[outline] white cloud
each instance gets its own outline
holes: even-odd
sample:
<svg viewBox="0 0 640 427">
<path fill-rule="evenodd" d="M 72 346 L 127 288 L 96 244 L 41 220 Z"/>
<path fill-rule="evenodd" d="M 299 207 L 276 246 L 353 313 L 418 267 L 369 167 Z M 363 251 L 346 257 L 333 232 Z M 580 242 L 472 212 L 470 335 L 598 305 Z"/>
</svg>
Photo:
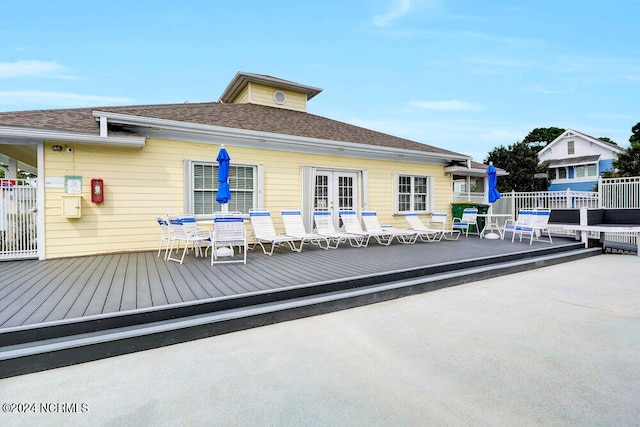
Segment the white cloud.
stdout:
<svg viewBox="0 0 640 427">
<path fill-rule="evenodd" d="M 411 10 L 411 0 L 393 0 L 390 6 L 390 8 L 385 14 L 379 15 L 373 17 L 373 25 L 380 27 L 385 27 L 389 25 L 394 21 L 407 13 Z"/>
<path fill-rule="evenodd" d="M 0 62 L 0 78 L 31 77 L 62 77 L 61 73 L 65 70 L 64 67 L 56 62 L 50 61 L 26 60 L 21 60 L 14 62 Z"/>
<path fill-rule="evenodd" d="M 12 105 L 32 105 L 52 107 L 72 107 L 92 105 L 132 104 L 134 100 L 130 98 L 109 97 L 93 95 L 84 95 L 72 93 L 39 91 L 0 91 L 0 103 Z"/>
<path fill-rule="evenodd" d="M 452 99 L 454 100 L 442 101 L 413 101 L 409 102 L 409 105 L 415 107 L 423 109 L 439 111 L 467 111 L 482 110 L 481 106 L 471 103 L 463 101 Z"/>
</svg>

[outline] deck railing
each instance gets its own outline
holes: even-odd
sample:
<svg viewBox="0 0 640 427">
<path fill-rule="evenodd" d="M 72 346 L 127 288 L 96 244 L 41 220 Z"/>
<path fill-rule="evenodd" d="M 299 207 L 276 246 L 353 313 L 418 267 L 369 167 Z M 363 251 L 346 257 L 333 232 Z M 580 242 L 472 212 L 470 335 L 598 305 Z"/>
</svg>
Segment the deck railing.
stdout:
<svg viewBox="0 0 640 427">
<path fill-rule="evenodd" d="M 36 220 L 36 187 L 28 180 L 1 178 L 0 183 L 0 259 L 8 259 L 24 257 L 37 257 Z"/>
<path fill-rule="evenodd" d="M 453 192 L 453 202 L 464 202 L 481 203 L 485 203 L 485 194 L 480 192 Z"/>
<path fill-rule="evenodd" d="M 640 177 L 626 177 L 622 178 L 600 178 L 598 186 L 600 197 L 600 206 L 604 208 L 640 208 Z"/>
</svg>

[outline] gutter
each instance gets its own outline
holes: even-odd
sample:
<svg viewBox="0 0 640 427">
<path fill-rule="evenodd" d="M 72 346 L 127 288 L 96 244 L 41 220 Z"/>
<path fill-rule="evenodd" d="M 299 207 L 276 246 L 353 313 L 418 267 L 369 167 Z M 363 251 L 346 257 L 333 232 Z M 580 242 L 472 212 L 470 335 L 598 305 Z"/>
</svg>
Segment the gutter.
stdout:
<svg viewBox="0 0 640 427">
<path fill-rule="evenodd" d="M 336 150 L 340 152 L 346 152 L 375 154 L 399 158 L 409 157 L 414 158 L 448 161 L 470 161 L 472 157 L 460 155 L 437 153 L 361 144 L 345 141 L 339 141 L 282 134 L 192 123 L 187 122 L 128 115 L 117 113 L 98 111 L 93 111 L 93 116 L 98 120 L 105 119 L 112 123 L 120 125 L 148 128 L 151 134 L 161 136 L 163 131 L 167 132 L 186 133 L 205 137 L 228 138 L 241 145 L 243 140 L 252 142 L 251 146 L 275 149 L 282 149 L 286 146 L 305 147 L 316 149 L 323 149 Z"/>
<path fill-rule="evenodd" d="M 0 138 L 12 139 L 16 142 L 43 142 L 41 141 L 80 143 L 82 144 L 112 146 L 140 148 L 144 147 L 146 141 L 146 137 L 102 136 L 92 134 L 64 131 L 23 128 L 0 126 Z"/>
</svg>

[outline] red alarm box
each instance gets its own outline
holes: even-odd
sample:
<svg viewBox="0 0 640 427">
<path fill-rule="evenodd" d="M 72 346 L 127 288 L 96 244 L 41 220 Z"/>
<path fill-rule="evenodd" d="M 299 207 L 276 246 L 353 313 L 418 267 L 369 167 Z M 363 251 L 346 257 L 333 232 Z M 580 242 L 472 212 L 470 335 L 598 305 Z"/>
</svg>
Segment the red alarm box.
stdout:
<svg viewBox="0 0 640 427">
<path fill-rule="evenodd" d="M 94 203 L 104 203 L 104 184 L 102 179 L 91 179 L 91 201 Z"/>
</svg>

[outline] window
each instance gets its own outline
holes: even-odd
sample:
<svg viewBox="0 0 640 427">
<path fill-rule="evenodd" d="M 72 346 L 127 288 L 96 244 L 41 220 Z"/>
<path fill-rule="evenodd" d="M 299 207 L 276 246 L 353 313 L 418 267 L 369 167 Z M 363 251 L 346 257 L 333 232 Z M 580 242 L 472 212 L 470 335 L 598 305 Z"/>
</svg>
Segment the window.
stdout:
<svg viewBox="0 0 640 427">
<path fill-rule="evenodd" d="M 214 162 L 195 162 L 191 163 L 191 187 L 187 196 L 190 200 L 190 211 L 195 215 L 210 215 L 221 210 L 221 205 L 215 200 L 218 187 L 218 165 Z M 228 205 L 228 210 L 248 213 L 250 209 L 257 207 L 257 167 L 245 165 L 231 165 L 229 172 L 229 184 L 232 197 Z"/>
<path fill-rule="evenodd" d="M 597 166 L 594 164 L 592 164 L 587 166 L 587 175 L 590 176 L 596 176 L 597 174 Z"/>
<path fill-rule="evenodd" d="M 559 168 L 558 167 L 556 177 L 557 175 L 557 179 L 566 179 L 567 177 L 567 172 L 566 168 Z"/>
<path fill-rule="evenodd" d="M 583 165 L 581 166 L 576 166 L 575 170 L 576 172 L 576 177 L 584 177 L 585 175 L 585 166 Z"/>
<path fill-rule="evenodd" d="M 568 155 L 572 155 L 576 153 L 575 152 L 574 141 L 568 141 L 567 144 L 567 151 Z"/>
<path fill-rule="evenodd" d="M 431 198 L 433 192 L 431 191 L 432 183 L 432 178 L 427 176 L 398 175 L 395 187 L 396 197 L 396 205 L 394 209 L 397 213 L 413 211 L 420 212 L 429 212 L 432 204 Z"/>
</svg>

